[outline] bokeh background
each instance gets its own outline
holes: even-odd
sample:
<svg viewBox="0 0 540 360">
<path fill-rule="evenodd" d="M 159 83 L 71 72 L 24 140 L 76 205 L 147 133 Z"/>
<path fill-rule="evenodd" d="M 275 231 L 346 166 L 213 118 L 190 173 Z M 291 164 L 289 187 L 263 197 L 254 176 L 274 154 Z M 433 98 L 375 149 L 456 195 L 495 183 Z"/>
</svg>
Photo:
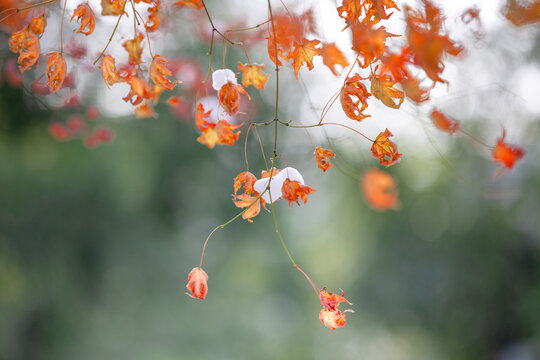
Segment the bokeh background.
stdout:
<svg viewBox="0 0 540 360">
<path fill-rule="evenodd" d="M 24 87 L 13 87 L 4 79 L 0 89 L 0 360 L 63 359 L 122 359 L 169 360 L 192 359 L 471 359 L 540 360 L 540 172 L 538 147 L 540 108 L 540 38 L 538 24 L 514 29 L 499 13 L 502 2 L 480 2 L 485 35 L 478 39 L 457 21 L 464 2 L 445 8 L 452 28 L 466 45 L 467 55 L 448 64 L 445 74 L 451 85 L 435 88 L 430 104 L 418 107 L 406 101 L 401 110 L 389 110 L 370 102 L 371 117 L 356 127 L 369 134 L 390 127 L 405 158 L 387 171 L 397 179 L 401 208 L 385 212 L 373 211 L 364 201 L 357 181 L 363 170 L 376 165 L 369 153 L 369 143 L 339 131 L 280 130 L 278 146 L 282 159 L 302 172 L 307 184 L 316 189 L 306 205 L 289 208 L 283 200 L 276 205 L 278 223 L 294 258 L 319 287 L 326 286 L 334 293 L 343 288 L 356 313 L 347 315 L 347 326 L 332 332 L 318 322 L 320 303 L 307 282 L 290 264 L 275 233 L 271 215 L 263 211 L 251 225 L 241 219 L 215 233 L 208 246 L 204 267 L 209 276 L 209 293 L 204 303 L 185 296 L 186 276 L 199 260 L 202 243 L 211 230 L 238 213 L 231 200 L 233 178 L 244 169 L 243 145 L 210 150 L 195 141 L 198 135 L 190 111 L 182 117 L 171 114 L 165 104 L 158 106 L 159 118 L 138 120 L 122 112 L 118 99 L 100 100 L 97 89 L 83 94 L 87 102 L 97 102 L 104 115 L 97 121 L 114 129 L 116 141 L 90 151 L 79 141 L 57 142 L 47 133 L 50 120 L 62 120 L 81 110 L 46 108 Z M 283 69 L 281 116 L 307 123 L 315 120 L 326 100 L 340 85 L 319 62 L 313 72 L 302 71 L 301 81 L 295 83 L 291 69 Z M 513 170 L 494 179 L 498 166 L 491 162 L 489 151 L 462 137 L 449 137 L 433 128 L 426 114 L 435 105 L 459 119 L 468 131 L 493 145 L 505 126 L 509 142 L 523 146 L 528 154 Z M 262 4 L 208 2 L 223 23 L 251 11 L 262 19 L 266 10 Z M 264 91 L 252 93 L 256 107 L 246 120 L 263 121 L 273 119 L 273 76 Z M 194 36 L 173 46 L 206 72 L 208 43 Z M 324 174 L 316 168 L 311 154 L 315 145 L 331 146 L 337 153 L 336 166 Z M 255 173 L 264 166 L 256 140 L 247 143 L 251 169 Z M 336 5 L 327 1 L 314 3 L 326 26 L 336 22 L 328 10 Z M 234 68 L 243 55 L 238 49 L 227 49 L 227 66 Z M 264 44 L 254 48 L 252 61 L 269 63 Z M 272 150 L 273 130 L 260 130 L 267 154 Z M 2 62 L 8 60 L 7 37 L 2 34 Z M 337 106 L 331 119 L 347 122 Z M 190 29 L 189 22 L 174 29 Z"/>
</svg>

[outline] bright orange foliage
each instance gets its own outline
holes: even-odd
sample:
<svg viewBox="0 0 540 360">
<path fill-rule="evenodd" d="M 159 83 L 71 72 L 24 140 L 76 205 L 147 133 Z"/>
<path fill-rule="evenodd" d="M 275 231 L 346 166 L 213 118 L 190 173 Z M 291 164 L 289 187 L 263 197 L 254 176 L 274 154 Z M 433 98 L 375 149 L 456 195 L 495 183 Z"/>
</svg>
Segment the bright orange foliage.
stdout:
<svg viewBox="0 0 540 360">
<path fill-rule="evenodd" d="M 522 3 L 517 0 L 507 0 L 506 5 L 503 10 L 503 14 L 513 25 L 518 26 L 522 26 L 534 23 L 540 21 L 540 2 L 536 0 L 537 1 L 531 1 L 527 4 Z"/>
<path fill-rule="evenodd" d="M 342 52 L 341 52 L 333 42 L 328 44 L 323 44 L 320 50 L 320 54 L 323 59 L 323 64 L 327 66 L 332 72 L 335 76 L 339 75 L 336 69 L 336 64 L 343 68 L 348 67 L 349 63 Z"/>
<path fill-rule="evenodd" d="M 23 73 L 35 65 L 39 57 L 40 47 L 39 40 L 36 34 L 28 30 L 26 26 L 23 30 L 13 33 L 9 40 L 9 44 L 11 52 L 19 53 L 18 62 L 21 73 Z"/>
<path fill-rule="evenodd" d="M 344 293 L 343 291 L 341 296 L 340 296 L 326 291 L 326 287 L 325 287 L 319 291 L 319 296 L 321 303 L 323 306 L 323 308 L 333 311 L 336 310 L 341 302 L 345 302 L 349 304 L 350 305 L 352 305 L 348 300 L 344 298 Z"/>
<path fill-rule="evenodd" d="M 511 145 L 504 142 L 506 136 L 506 132 L 503 128 L 503 132 L 501 138 L 498 139 L 495 147 L 492 154 L 493 161 L 496 162 L 502 163 L 503 166 L 496 175 L 500 175 L 506 170 L 512 169 L 516 162 L 520 160 L 525 155 L 525 151 L 520 147 L 515 145 Z"/>
<path fill-rule="evenodd" d="M 103 56 L 100 67 L 102 71 L 102 75 L 108 87 L 113 84 L 121 81 L 117 73 L 115 65 L 115 60 L 112 56 L 107 54 Z"/>
<path fill-rule="evenodd" d="M 177 83 L 177 81 L 171 82 L 167 77 L 172 75 L 172 71 L 167 68 L 167 60 L 159 55 L 155 55 L 150 65 L 149 71 L 149 75 L 155 84 L 160 86 L 166 90 L 173 90 Z"/>
<path fill-rule="evenodd" d="M 240 132 L 233 132 L 241 126 L 235 126 L 230 124 L 224 120 L 219 120 L 218 124 L 209 124 L 208 128 L 197 138 L 197 141 L 211 149 L 216 145 L 233 145 L 236 140 L 238 140 Z"/>
<path fill-rule="evenodd" d="M 102 10 L 101 15 L 108 15 L 117 16 L 121 14 L 124 7 L 125 3 L 126 0 L 101 0 L 101 2 Z"/>
<path fill-rule="evenodd" d="M 374 168 L 372 168 L 365 171 L 361 179 L 360 183 L 363 195 L 366 202 L 369 206 L 378 211 L 385 211 L 391 209 L 395 209 L 399 205 L 398 200 L 398 196 L 399 192 L 396 188 L 396 184 L 392 176 L 381 170 Z"/>
<path fill-rule="evenodd" d="M 359 74 L 356 74 L 346 79 L 340 95 L 340 101 L 345 114 L 350 118 L 357 121 L 361 121 L 365 118 L 371 116 L 361 113 L 368 107 L 367 98 L 372 95 L 367 90 L 366 86 L 361 81 L 362 79 Z M 359 107 L 360 103 L 362 107 Z"/>
<path fill-rule="evenodd" d="M 370 77 L 371 87 L 371 91 L 372 95 L 381 101 L 387 106 L 396 109 L 398 109 L 404 100 L 404 92 L 397 89 L 393 87 L 396 83 L 390 76 L 386 75 L 381 75 L 379 76 L 374 74 Z"/>
<path fill-rule="evenodd" d="M 386 128 L 385 132 L 381 132 L 376 138 L 371 148 L 372 153 L 374 157 L 379 159 L 380 164 L 387 166 L 387 167 L 400 162 L 402 154 L 397 153 L 397 145 L 388 139 L 394 135 Z"/>
<path fill-rule="evenodd" d="M 263 72 L 264 64 L 241 64 L 239 61 L 238 66 L 238 70 L 242 72 L 242 84 L 246 87 L 253 85 L 257 89 L 264 89 L 266 82 L 270 75 Z"/>
<path fill-rule="evenodd" d="M 74 18 L 81 23 L 80 28 L 75 32 L 80 33 L 87 35 L 89 35 L 94 31 L 95 25 L 95 17 L 93 12 L 88 3 L 84 3 L 78 5 L 74 11 L 70 21 L 71 22 Z M 85 28 L 89 28 L 88 29 L 84 31 Z"/>
<path fill-rule="evenodd" d="M 129 79 L 130 88 L 130 92 L 122 99 L 125 101 L 129 101 L 133 105 L 137 105 L 141 103 L 143 99 L 154 99 L 154 87 L 145 79 L 138 76 L 134 76 Z"/>
<path fill-rule="evenodd" d="M 408 6 L 405 7 L 405 11 L 407 27 L 407 36 L 411 53 L 414 59 L 415 64 L 421 67 L 429 78 L 435 82 L 446 82 L 439 76 L 445 67 L 441 58 L 446 54 L 457 56 L 462 52 L 463 48 L 452 41 L 447 36 L 440 33 L 442 29 L 444 18 L 439 9 L 428 0 L 423 0 L 424 6 L 424 12 L 414 10 Z"/>
<path fill-rule="evenodd" d="M 233 188 L 234 187 L 233 201 L 238 208 L 246 208 L 252 206 L 242 214 L 242 218 L 252 222 L 252 218 L 256 216 L 260 213 L 261 203 L 262 202 L 264 207 L 264 200 L 261 198 L 257 199 L 258 193 L 254 190 L 253 186 L 257 180 L 255 176 L 247 170 L 237 175 L 237 176 L 234 180 Z M 245 194 L 237 194 L 241 187 L 243 187 Z"/>
<path fill-rule="evenodd" d="M 364 68 L 366 68 L 375 61 L 379 59 L 384 53 L 386 49 L 386 38 L 397 36 L 387 32 L 384 26 L 380 26 L 379 28 L 375 29 L 372 24 L 368 24 L 360 23 L 361 24 L 356 24 L 351 27 L 352 33 L 352 49 L 365 59 L 364 60 L 363 65 L 359 60 L 359 64 Z"/>
<path fill-rule="evenodd" d="M 62 85 L 66 76 L 67 66 L 63 54 L 59 52 L 52 52 L 45 55 L 47 66 L 46 72 L 47 78 L 47 83 L 53 92 L 58 92 Z"/>
<path fill-rule="evenodd" d="M 360 22 L 358 18 L 363 17 L 361 22 L 374 24 L 382 20 L 388 19 L 393 13 L 388 14 L 387 9 L 395 9 L 399 11 L 399 9 L 393 0 L 343 0 L 342 6 L 337 7 L 338 14 L 345 20 L 348 26 Z"/>
<path fill-rule="evenodd" d="M 43 15 L 32 18 L 28 26 L 29 28 L 34 34 L 39 35 L 43 34 L 44 31 L 47 24 L 46 18 L 44 14 Z"/>
<path fill-rule="evenodd" d="M 198 267 L 192 269 L 188 276 L 188 282 L 186 286 L 190 293 L 187 293 L 190 297 L 199 299 L 204 300 L 207 294 L 208 288 L 207 284 L 208 276 L 202 268 Z"/>
<path fill-rule="evenodd" d="M 435 109 L 431 113 L 431 117 L 434 124 L 439 130 L 447 132 L 453 134 L 460 130 L 460 123 L 454 119 L 447 116 L 439 110 Z"/>
<path fill-rule="evenodd" d="M 319 298 L 323 307 L 319 314 L 319 318 L 322 323 L 326 326 L 332 330 L 345 326 L 346 322 L 346 313 L 349 312 L 355 312 L 349 309 L 342 312 L 338 309 L 340 303 L 345 302 L 352 305 L 348 300 L 343 297 L 344 293 L 343 292 L 341 296 L 327 292 L 325 287 L 319 291 Z"/>
<path fill-rule="evenodd" d="M 145 24 L 145 29 L 149 32 L 154 32 L 158 30 L 161 22 L 161 16 L 160 14 L 161 4 L 159 0 L 154 2 L 154 6 L 148 8 L 148 20 Z"/>
<path fill-rule="evenodd" d="M 287 58 L 293 60 L 293 67 L 295 72 L 296 80 L 298 80 L 298 72 L 303 63 L 305 64 L 309 70 L 313 70 L 313 57 L 320 54 L 320 49 L 315 47 L 321 42 L 318 40 L 308 40 L 304 38 L 300 41 L 296 41 L 294 44 L 294 48 L 289 54 Z"/>
<path fill-rule="evenodd" d="M 319 168 L 323 170 L 323 172 L 325 172 L 334 165 L 332 164 L 331 164 L 329 159 L 335 157 L 335 155 L 333 151 L 329 149 L 324 149 L 321 147 L 316 147 L 314 154 L 315 160 L 318 165 Z"/>
<path fill-rule="evenodd" d="M 174 6 L 175 5 L 178 6 L 190 7 L 199 10 L 203 8 L 203 4 L 201 0 L 182 0 L 175 2 Z"/>
<path fill-rule="evenodd" d="M 303 200 L 304 204 L 307 202 L 307 196 L 315 191 L 315 190 L 305 185 L 300 184 L 300 182 L 294 180 L 290 182 L 289 178 L 286 178 L 282 186 L 282 195 L 285 200 L 289 201 L 289 207 L 295 202 L 299 205 L 299 199 Z"/>
<path fill-rule="evenodd" d="M 240 93 L 242 93 L 249 97 L 244 88 L 240 85 L 236 85 L 231 82 L 228 82 L 219 89 L 218 94 L 218 100 L 221 105 L 226 112 L 230 115 L 234 115 L 238 113 L 239 109 L 240 101 Z"/>
</svg>

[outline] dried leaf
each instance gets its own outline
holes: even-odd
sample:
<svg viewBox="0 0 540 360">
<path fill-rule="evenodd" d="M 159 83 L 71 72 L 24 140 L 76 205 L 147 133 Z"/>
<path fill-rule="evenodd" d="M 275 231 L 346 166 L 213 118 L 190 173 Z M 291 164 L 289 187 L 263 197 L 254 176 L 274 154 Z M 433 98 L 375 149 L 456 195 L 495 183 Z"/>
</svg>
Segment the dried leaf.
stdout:
<svg viewBox="0 0 540 360">
<path fill-rule="evenodd" d="M 349 304 L 350 305 L 352 305 L 348 300 L 344 298 L 344 293 L 343 291 L 341 296 L 326 291 L 326 287 L 325 287 L 319 291 L 319 298 L 323 307 L 324 308 L 333 311 L 337 310 L 338 307 L 341 302 L 345 302 Z"/>
<path fill-rule="evenodd" d="M 30 31 L 39 36 L 43 33 L 47 24 L 45 14 L 42 15 L 37 17 L 32 18 L 28 26 Z"/>
<path fill-rule="evenodd" d="M 195 8 L 193 9 L 199 10 L 203 8 L 203 4 L 201 0 L 182 0 L 175 2 L 174 6 L 181 6 Z"/>
<path fill-rule="evenodd" d="M 246 171 L 239 174 L 235 177 L 233 185 L 234 191 L 234 196 L 236 196 L 239 189 L 243 186 L 243 189 L 245 193 L 249 195 L 255 192 L 253 186 L 257 179 L 251 172 L 247 171 Z"/>
<path fill-rule="evenodd" d="M 197 139 L 197 141 L 211 149 L 216 145 L 233 145 L 236 140 L 238 140 L 240 132 L 233 132 L 241 126 L 236 126 L 229 124 L 226 120 L 221 120 L 216 124 L 211 124 Z"/>
<path fill-rule="evenodd" d="M 380 59 L 381 56 L 385 53 L 386 47 L 386 39 L 389 37 L 394 37 L 398 35 L 388 33 L 383 25 L 376 29 L 370 24 L 356 24 L 351 27 L 352 33 L 352 42 L 353 44 L 352 49 L 365 59 L 362 65 L 359 60 L 359 64 L 365 69 L 366 68 L 375 61 Z"/>
<path fill-rule="evenodd" d="M 128 40 L 123 43 L 123 46 L 128 53 L 129 55 L 129 63 L 132 64 L 138 64 L 142 62 L 141 57 L 142 52 L 143 48 L 142 49 L 141 43 L 143 39 L 143 36 L 140 32 L 134 39 Z"/>
<path fill-rule="evenodd" d="M 524 1 L 512 0 L 507 0 L 506 6 L 502 10 L 503 15 L 515 26 L 522 26 L 535 23 L 540 21 L 540 2 L 537 0 L 529 1 L 528 3 L 524 3 Z"/>
<path fill-rule="evenodd" d="M 315 160 L 318 165 L 319 168 L 323 170 L 323 172 L 325 172 L 334 165 L 332 164 L 331 164 L 329 159 L 335 157 L 335 155 L 333 151 L 329 149 L 328 150 L 324 149 L 321 147 L 316 147 L 314 154 Z"/>
<path fill-rule="evenodd" d="M 108 87 L 113 84 L 121 81 L 117 73 L 115 65 L 115 60 L 112 56 L 107 54 L 103 56 L 100 67 L 102 71 L 102 75 Z"/>
<path fill-rule="evenodd" d="M 238 113 L 239 109 L 240 101 L 240 93 L 242 93 L 249 97 L 242 85 L 237 85 L 231 82 L 229 82 L 219 88 L 221 89 L 218 92 L 218 100 L 220 104 L 227 113 L 232 116 Z"/>
<path fill-rule="evenodd" d="M 381 132 L 376 138 L 371 148 L 372 153 L 374 157 L 379 159 L 379 163 L 387 167 L 400 162 L 402 154 L 397 153 L 397 145 L 388 139 L 394 135 L 386 128 L 385 132 Z"/>
<path fill-rule="evenodd" d="M 79 4 L 74 11 L 70 21 L 71 22 L 75 17 L 77 22 L 81 22 L 80 28 L 75 32 L 80 33 L 87 35 L 89 35 L 94 31 L 95 25 L 95 17 L 93 12 L 88 3 Z M 89 28 L 85 31 L 84 30 L 85 28 Z"/>
<path fill-rule="evenodd" d="M 285 200 L 289 201 L 289 207 L 295 202 L 299 205 L 299 198 L 305 203 L 307 202 L 307 196 L 315 191 L 315 190 L 306 185 L 302 185 L 299 181 L 293 180 L 292 181 L 288 178 L 286 178 L 283 183 L 281 191 L 282 191 L 282 195 Z"/>
<path fill-rule="evenodd" d="M 361 81 L 362 79 L 359 74 L 356 74 L 346 79 L 340 95 L 340 101 L 345 114 L 350 118 L 357 121 L 361 121 L 365 118 L 371 116 L 361 113 L 368 107 L 367 98 L 371 95 L 365 86 Z M 361 107 L 358 106 L 362 103 Z"/>
<path fill-rule="evenodd" d="M 495 147 L 493 151 L 492 156 L 494 162 L 502 163 L 503 167 L 497 172 L 496 176 L 500 175 L 506 170 L 512 169 L 516 162 L 525 156 L 525 151 L 520 147 L 516 145 L 511 145 L 504 142 L 506 136 L 506 132 L 503 128 L 503 132 L 501 138 L 498 139 Z"/>
<path fill-rule="evenodd" d="M 266 82 L 270 75 L 263 72 L 264 64 L 241 64 L 239 61 L 238 66 L 238 70 L 242 72 L 242 84 L 246 87 L 253 85 L 257 89 L 264 89 Z"/>
<path fill-rule="evenodd" d="M 101 0 L 101 2 L 102 10 L 101 15 L 105 16 L 108 15 L 117 16 L 121 14 L 126 0 Z"/>
<path fill-rule="evenodd" d="M 66 76 L 67 66 L 63 55 L 59 52 L 52 52 L 45 55 L 47 66 L 46 72 L 47 78 L 47 83 L 53 92 L 58 92 L 62 85 Z"/>
<path fill-rule="evenodd" d="M 149 71 L 149 75 L 153 82 L 161 87 L 166 90 L 173 90 L 177 83 L 177 81 L 171 82 L 167 77 L 172 75 L 172 71 L 167 67 L 167 60 L 159 55 L 155 55 L 150 65 Z"/>
<path fill-rule="evenodd" d="M 153 6 L 148 8 L 148 19 L 146 23 L 145 24 L 145 28 L 147 32 L 154 32 L 158 30 L 161 22 L 161 6 L 160 1 L 156 1 Z"/>
<path fill-rule="evenodd" d="M 201 267 L 197 267 L 192 269 L 188 276 L 188 282 L 186 286 L 190 293 L 188 295 L 193 298 L 197 298 L 203 300 L 204 300 L 207 294 L 208 288 L 207 284 L 208 276 L 205 272 Z"/>
<path fill-rule="evenodd" d="M 40 48 L 39 39 L 36 34 L 30 31 L 29 32 L 27 26 L 23 30 L 13 33 L 9 40 L 9 47 L 12 52 L 19 53 L 18 62 L 21 73 L 23 73 L 35 65 L 39 57 Z"/>
<path fill-rule="evenodd" d="M 400 106 L 404 100 L 404 92 L 394 88 L 395 82 L 390 76 L 386 75 L 373 75 L 370 77 L 371 85 L 371 92 L 373 96 L 380 100 L 387 106 L 398 110 Z"/>
</svg>

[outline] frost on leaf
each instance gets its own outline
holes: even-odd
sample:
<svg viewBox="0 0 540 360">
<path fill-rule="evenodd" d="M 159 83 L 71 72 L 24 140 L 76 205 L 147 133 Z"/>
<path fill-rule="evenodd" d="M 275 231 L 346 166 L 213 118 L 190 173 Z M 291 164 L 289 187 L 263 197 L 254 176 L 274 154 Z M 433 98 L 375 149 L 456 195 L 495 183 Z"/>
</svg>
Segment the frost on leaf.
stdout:
<svg viewBox="0 0 540 360">
<path fill-rule="evenodd" d="M 52 52 L 45 55 L 47 66 L 46 72 L 47 78 L 47 83 L 53 92 L 58 92 L 62 85 L 66 76 L 67 66 L 64 57 L 61 53 L 57 52 Z"/>
<path fill-rule="evenodd" d="M 374 168 L 372 168 L 365 171 L 360 181 L 361 189 L 365 200 L 368 205 L 375 210 L 380 211 L 385 211 L 391 209 L 395 209 L 399 206 L 398 195 L 399 193 L 396 187 L 395 181 L 391 175 L 381 170 Z"/>
<path fill-rule="evenodd" d="M 388 167 L 392 165 L 400 162 L 402 154 L 398 154 L 397 145 L 388 139 L 393 135 L 387 128 L 385 131 L 380 133 L 376 138 L 371 148 L 372 153 L 374 157 L 379 159 L 379 163 Z"/>
<path fill-rule="evenodd" d="M 207 284 L 208 276 L 202 268 L 197 267 L 192 269 L 188 276 L 188 282 L 186 287 L 189 291 L 188 295 L 193 298 L 204 300 L 207 294 L 208 288 Z"/>
<path fill-rule="evenodd" d="M 264 64 L 241 64 L 239 61 L 238 65 L 238 69 L 242 72 L 242 84 L 246 87 L 253 85 L 257 89 L 264 89 L 266 82 L 270 75 L 263 72 Z"/>
<path fill-rule="evenodd" d="M 71 22 L 74 18 L 81 23 L 80 28 L 75 32 L 80 33 L 87 35 L 89 35 L 94 31 L 95 25 L 95 17 L 93 12 L 88 3 L 79 4 L 74 11 L 70 21 Z"/>
<path fill-rule="evenodd" d="M 366 86 L 361 81 L 362 79 L 359 74 L 356 74 L 346 79 L 340 95 L 340 101 L 345 114 L 350 118 L 357 121 L 361 121 L 365 118 L 371 116 L 361 113 L 368 107 L 367 98 L 371 95 L 367 90 Z"/>
<path fill-rule="evenodd" d="M 317 147 L 314 152 L 314 157 L 317 164 L 320 169 L 324 172 L 333 166 L 334 165 L 330 163 L 330 158 L 336 157 L 333 151 L 329 149 L 324 149 L 321 147 Z"/>
<path fill-rule="evenodd" d="M 434 124 L 439 130 L 453 134 L 460 130 L 460 123 L 454 119 L 449 117 L 440 111 L 435 108 L 431 113 L 431 118 Z"/>
</svg>

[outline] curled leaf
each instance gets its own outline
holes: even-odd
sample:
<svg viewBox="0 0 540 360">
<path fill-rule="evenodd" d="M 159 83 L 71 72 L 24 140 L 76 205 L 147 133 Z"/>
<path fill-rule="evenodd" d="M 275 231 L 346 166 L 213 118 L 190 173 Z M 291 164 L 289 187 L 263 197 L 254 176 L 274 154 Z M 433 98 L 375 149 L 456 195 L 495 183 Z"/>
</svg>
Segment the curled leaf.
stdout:
<svg viewBox="0 0 540 360">
<path fill-rule="evenodd" d="M 203 8 L 203 5 L 202 0 L 180 0 L 176 2 L 173 4 L 177 6 L 190 7 L 194 9 L 199 10 Z"/>
<path fill-rule="evenodd" d="M 129 63 L 132 64 L 138 64 L 142 62 L 141 57 L 142 51 L 142 47 L 141 43 L 143 39 L 143 36 L 140 32 L 134 39 L 128 40 L 123 43 L 123 46 L 128 53 L 129 55 Z"/>
<path fill-rule="evenodd" d="M 520 147 L 516 145 L 512 145 L 505 143 L 506 132 L 503 128 L 503 132 L 501 138 L 497 139 L 497 142 L 492 154 L 493 161 L 500 163 L 504 166 L 497 172 L 496 176 L 500 175 L 506 170 L 512 169 L 516 162 L 520 160 L 525 155 L 525 151 Z"/>
<path fill-rule="evenodd" d="M 228 82 L 219 89 L 218 96 L 218 100 L 220 104 L 223 108 L 227 114 L 232 115 L 230 116 L 237 114 L 239 110 L 240 100 L 240 93 L 242 93 L 249 97 L 242 85 L 236 85 L 232 82 Z"/>
<path fill-rule="evenodd" d="M 80 28 L 75 32 L 80 33 L 87 35 L 89 35 L 94 31 L 95 25 L 95 17 L 93 12 L 88 3 L 79 4 L 74 11 L 72 16 L 70 22 L 75 18 L 79 22 L 81 23 Z M 83 29 L 87 28 L 87 30 Z"/>
<path fill-rule="evenodd" d="M 385 131 L 380 133 L 376 138 L 371 148 L 372 154 L 374 157 L 379 159 L 379 163 L 388 167 L 392 165 L 400 162 L 402 154 L 398 154 L 397 145 L 388 139 L 393 135 L 387 128 Z"/>
<path fill-rule="evenodd" d="M 149 71 L 149 75 L 153 82 L 161 87 L 166 90 L 173 90 L 177 82 L 171 82 L 167 77 L 172 75 L 172 71 L 167 68 L 167 60 L 159 55 L 155 55 L 150 65 Z"/>
<path fill-rule="evenodd" d="M 362 79 L 359 74 L 356 74 L 346 79 L 340 95 L 340 101 L 345 114 L 350 118 L 357 121 L 361 121 L 365 118 L 371 116 L 361 113 L 368 107 L 367 98 L 371 95 L 365 86 L 361 81 Z"/>
<path fill-rule="evenodd" d="M 233 145 L 236 140 L 238 140 L 240 132 L 233 132 L 241 126 L 236 126 L 229 124 L 226 120 L 221 120 L 216 124 L 210 124 L 208 128 L 197 138 L 197 141 L 211 149 L 216 145 Z"/>
<path fill-rule="evenodd" d="M 12 52 L 19 53 L 18 62 L 21 73 L 23 73 L 35 65 L 39 57 L 40 48 L 39 39 L 36 34 L 30 31 L 25 27 L 23 30 L 13 33 L 9 40 L 9 47 Z"/>
<path fill-rule="evenodd" d="M 35 34 L 39 36 L 43 33 L 47 24 L 45 14 L 42 15 L 37 17 L 32 18 L 28 26 L 29 30 L 33 32 Z"/>
<path fill-rule="evenodd" d="M 193 298 L 197 298 L 203 300 L 204 300 L 207 294 L 208 288 L 207 284 L 208 276 L 205 272 L 201 267 L 197 267 L 192 269 L 188 276 L 188 282 L 186 286 L 190 293 L 188 295 Z"/>
<path fill-rule="evenodd" d="M 308 186 L 304 185 L 297 181 L 286 178 L 284 181 L 281 189 L 283 198 L 288 201 L 290 207 L 295 201 L 299 206 L 299 198 L 305 203 L 307 203 L 307 196 L 316 191 Z"/>
<path fill-rule="evenodd" d="M 102 15 L 106 16 L 107 15 L 117 16 L 121 14 L 123 9 L 125 5 L 125 0 L 101 0 L 102 11 L 101 14 Z"/>
<path fill-rule="evenodd" d="M 335 157 L 335 155 L 333 151 L 329 149 L 324 149 L 321 147 L 317 147 L 314 152 L 314 154 L 315 160 L 319 168 L 325 172 L 334 165 L 332 164 L 331 164 L 329 159 Z"/>
<path fill-rule="evenodd" d="M 115 60 L 112 56 L 107 54 L 103 56 L 100 67 L 102 71 L 102 75 L 104 79 L 107 86 L 109 87 L 113 84 L 121 81 L 117 73 L 115 65 Z"/>
<path fill-rule="evenodd" d="M 390 76 L 386 75 L 373 75 L 370 77 L 371 85 L 371 91 L 372 95 L 381 101 L 387 106 L 391 108 L 398 109 L 404 100 L 404 92 L 397 89 L 393 87 L 396 83 Z"/>
<path fill-rule="evenodd" d="M 47 78 L 47 83 L 53 92 L 58 92 L 62 85 L 66 76 L 67 66 L 63 55 L 59 52 L 52 52 L 45 55 L 47 66 L 46 72 Z"/>
</svg>

